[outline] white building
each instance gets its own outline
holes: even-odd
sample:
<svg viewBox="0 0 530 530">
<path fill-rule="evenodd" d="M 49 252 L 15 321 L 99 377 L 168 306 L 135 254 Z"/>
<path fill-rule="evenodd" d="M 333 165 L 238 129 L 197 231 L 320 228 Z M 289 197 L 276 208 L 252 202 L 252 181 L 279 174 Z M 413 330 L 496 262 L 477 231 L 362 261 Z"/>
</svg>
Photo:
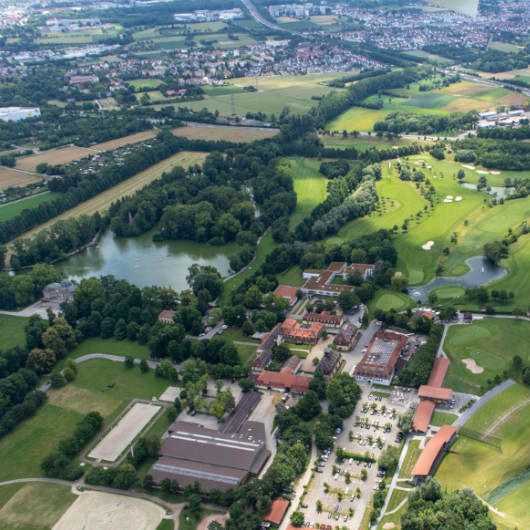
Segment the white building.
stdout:
<svg viewBox="0 0 530 530">
<path fill-rule="evenodd" d="M 24 119 L 36 117 L 40 117 L 41 113 L 39 108 L 11 107 L 4 107 L 0 109 L 0 120 L 5 121 L 19 121 Z"/>
</svg>

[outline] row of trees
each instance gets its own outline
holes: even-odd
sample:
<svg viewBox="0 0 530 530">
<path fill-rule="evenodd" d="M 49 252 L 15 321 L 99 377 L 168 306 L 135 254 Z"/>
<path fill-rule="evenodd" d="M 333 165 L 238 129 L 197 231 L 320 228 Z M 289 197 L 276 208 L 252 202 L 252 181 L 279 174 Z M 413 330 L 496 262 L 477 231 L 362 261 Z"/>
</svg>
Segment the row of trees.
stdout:
<svg viewBox="0 0 530 530">
<path fill-rule="evenodd" d="M 458 112 L 445 116 L 429 114 L 412 114 L 397 112 L 388 114 L 383 121 L 376 121 L 373 128 L 374 132 L 391 132 L 395 134 L 408 133 L 413 133 L 429 135 L 438 133 L 445 134 L 449 131 L 467 130 L 472 128 L 478 120 L 478 113 L 474 111 L 464 113 Z"/>
</svg>

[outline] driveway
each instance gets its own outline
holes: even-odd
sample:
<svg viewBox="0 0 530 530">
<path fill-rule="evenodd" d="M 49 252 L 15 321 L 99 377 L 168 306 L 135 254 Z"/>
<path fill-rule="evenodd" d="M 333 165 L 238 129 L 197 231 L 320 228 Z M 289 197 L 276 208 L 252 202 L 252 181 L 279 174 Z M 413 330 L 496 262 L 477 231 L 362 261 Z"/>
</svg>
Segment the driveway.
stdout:
<svg viewBox="0 0 530 530">
<path fill-rule="evenodd" d="M 361 331 L 361 335 L 357 343 L 351 352 L 344 352 L 343 356 L 346 363 L 343 371 L 351 375 L 355 367 L 360 361 L 364 354 L 362 350 L 376 332 L 380 330 L 376 320 L 372 320 L 366 329 Z"/>
</svg>

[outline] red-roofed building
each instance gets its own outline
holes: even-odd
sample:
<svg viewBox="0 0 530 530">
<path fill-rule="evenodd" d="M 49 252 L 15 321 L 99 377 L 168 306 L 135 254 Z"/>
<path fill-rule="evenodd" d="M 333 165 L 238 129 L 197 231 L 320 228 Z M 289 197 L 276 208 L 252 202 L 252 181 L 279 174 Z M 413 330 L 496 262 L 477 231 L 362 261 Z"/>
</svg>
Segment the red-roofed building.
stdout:
<svg viewBox="0 0 530 530">
<path fill-rule="evenodd" d="M 283 498 L 279 497 L 272 501 L 270 511 L 264 516 L 263 520 L 271 523 L 277 526 L 279 526 L 286 512 L 289 505 L 289 501 Z"/>
<path fill-rule="evenodd" d="M 434 473 L 439 465 L 445 453 L 454 441 L 456 437 L 457 427 L 449 425 L 443 425 L 436 434 L 426 445 L 412 471 L 412 477 L 415 484 L 418 484 Z"/>
<path fill-rule="evenodd" d="M 421 385 L 418 392 L 418 397 L 421 399 L 427 399 L 432 400 L 437 403 L 444 403 L 448 402 L 451 398 L 452 393 L 452 389 L 432 386 L 425 385 Z"/>
<path fill-rule="evenodd" d="M 434 362 L 427 384 L 429 386 L 437 387 L 441 387 L 445 378 L 449 365 L 449 359 L 445 357 L 437 357 Z"/>
<path fill-rule="evenodd" d="M 277 372 L 264 370 L 265 371 L 260 372 L 256 381 L 256 385 L 268 388 L 287 389 L 285 390 L 303 393 L 308 392 L 311 378 L 306 376 L 290 373 L 289 370 L 282 370 L 281 372 Z"/>
<path fill-rule="evenodd" d="M 413 420 L 413 430 L 424 433 L 427 432 L 430 423 L 435 407 L 435 402 L 428 400 L 422 400 L 416 409 Z"/>
<path fill-rule="evenodd" d="M 254 370 L 262 370 L 272 361 L 272 348 L 276 345 L 278 345 L 281 340 L 280 334 L 281 330 L 281 324 L 277 323 L 271 331 L 263 334 L 261 340 L 260 344 L 256 351 L 256 357 L 252 366 Z"/>
<path fill-rule="evenodd" d="M 163 310 L 158 316 L 158 321 L 163 323 L 166 324 L 173 324 L 174 322 L 175 311 L 173 310 Z"/>
<path fill-rule="evenodd" d="M 297 321 L 295 319 L 287 318 L 281 326 L 281 337 L 286 341 L 303 343 L 308 344 L 316 344 L 324 330 L 324 325 L 320 323 L 316 322 L 309 324 L 301 324 Z"/>
<path fill-rule="evenodd" d="M 288 300 L 291 307 L 297 302 L 297 296 L 298 288 L 284 285 L 279 285 L 274 292 L 274 295 L 280 298 L 284 298 Z"/>
<path fill-rule="evenodd" d="M 338 328 L 342 325 L 343 321 L 343 314 L 340 312 L 336 314 L 332 313 L 328 311 L 323 311 L 320 313 L 308 312 L 303 316 L 302 320 L 305 322 L 319 322 L 327 327 Z"/>
</svg>

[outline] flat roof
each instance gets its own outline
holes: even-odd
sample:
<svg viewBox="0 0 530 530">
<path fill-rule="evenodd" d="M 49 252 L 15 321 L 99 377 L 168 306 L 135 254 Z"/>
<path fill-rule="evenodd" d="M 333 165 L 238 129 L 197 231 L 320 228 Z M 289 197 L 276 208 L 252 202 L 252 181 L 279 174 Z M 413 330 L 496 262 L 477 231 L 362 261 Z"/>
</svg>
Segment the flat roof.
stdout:
<svg viewBox="0 0 530 530">
<path fill-rule="evenodd" d="M 413 420 L 413 430 L 421 432 L 426 432 L 429 426 L 435 407 L 435 402 L 428 400 L 422 400 L 419 404 L 415 412 Z"/>
<path fill-rule="evenodd" d="M 418 393 L 418 397 L 422 398 L 442 400 L 449 400 L 451 397 L 452 389 L 432 386 L 426 385 L 420 385 Z"/>
<path fill-rule="evenodd" d="M 428 386 L 437 387 L 441 387 L 445 378 L 449 365 L 449 359 L 445 357 L 437 357 L 435 360 L 429 377 L 427 383 Z"/>
<path fill-rule="evenodd" d="M 449 442 L 457 431 L 457 426 L 445 425 L 444 424 L 436 434 L 426 445 L 419 457 L 412 471 L 412 476 L 425 476 L 429 475 L 436 459 L 446 443 Z"/>
</svg>

